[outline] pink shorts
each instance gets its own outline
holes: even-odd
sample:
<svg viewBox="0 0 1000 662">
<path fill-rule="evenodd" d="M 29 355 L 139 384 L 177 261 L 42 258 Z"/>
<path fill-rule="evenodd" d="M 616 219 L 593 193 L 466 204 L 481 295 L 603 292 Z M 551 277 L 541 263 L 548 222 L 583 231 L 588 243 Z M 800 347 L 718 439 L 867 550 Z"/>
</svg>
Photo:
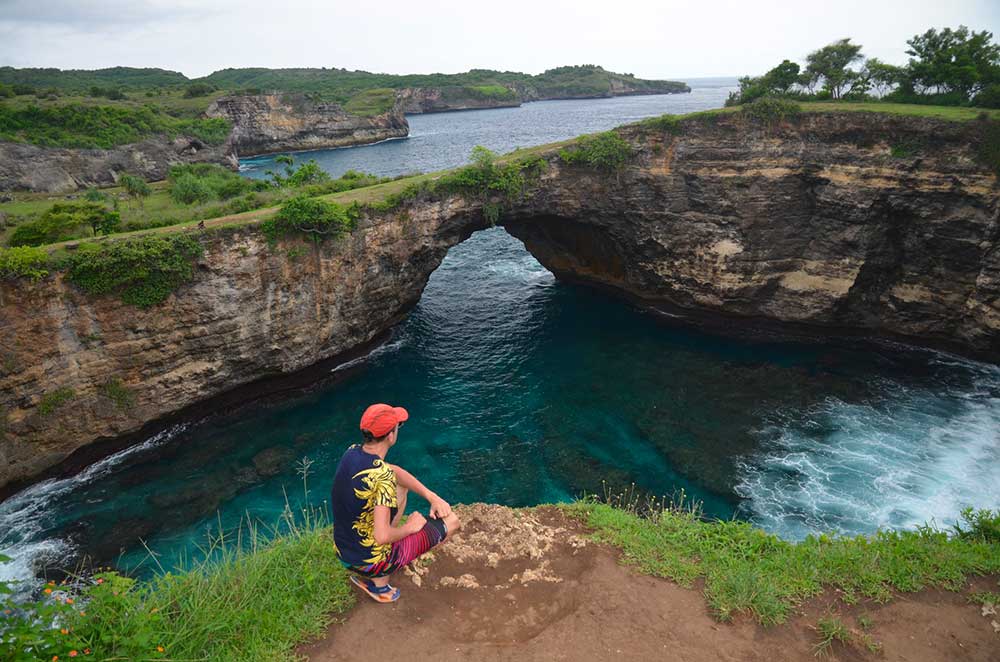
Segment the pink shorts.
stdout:
<svg viewBox="0 0 1000 662">
<path fill-rule="evenodd" d="M 345 567 L 352 572 L 365 577 L 381 577 L 390 575 L 401 569 L 439 544 L 445 537 L 447 533 L 447 527 L 442 519 L 429 519 L 420 531 L 411 534 L 393 543 L 391 551 L 386 560 L 375 564 L 358 566 L 344 563 Z"/>
</svg>

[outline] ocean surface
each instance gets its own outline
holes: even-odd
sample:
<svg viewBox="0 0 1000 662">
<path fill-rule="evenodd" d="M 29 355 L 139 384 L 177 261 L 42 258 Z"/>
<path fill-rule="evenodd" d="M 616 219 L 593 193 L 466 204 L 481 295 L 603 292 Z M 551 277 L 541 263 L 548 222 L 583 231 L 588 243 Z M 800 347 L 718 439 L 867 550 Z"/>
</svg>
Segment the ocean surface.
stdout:
<svg viewBox="0 0 1000 662">
<path fill-rule="evenodd" d="M 330 380 L 310 389 L 176 427 L 90 466 L 75 477 L 43 481 L 0 503 L 0 550 L 15 560 L 0 567 L 0 578 L 29 580 L 44 567 L 72 567 L 85 555 L 142 575 L 198 555 L 209 531 L 235 530 L 246 517 L 274 525 L 287 507 L 324 506 L 336 462 L 347 446 L 358 441 L 357 421 L 365 406 L 377 400 L 406 406 L 412 414 L 390 456 L 452 502 L 488 501 L 517 506 L 572 499 L 582 494 L 627 489 L 668 497 L 682 490 L 711 516 L 744 518 L 791 540 L 816 532 L 869 533 L 880 527 L 909 528 L 928 522 L 947 527 L 963 506 L 1000 507 L 1000 368 L 947 355 L 898 345 L 780 338 L 753 340 L 709 333 L 639 309 L 608 294 L 557 282 L 517 241 L 498 228 L 481 232 L 453 249 L 432 277 L 418 306 L 384 346 L 332 373 Z M 476 143 L 499 151 L 557 140 L 655 114 L 719 107 L 734 81 L 724 81 L 684 95 L 533 103 L 520 108 L 412 116 L 413 137 L 372 146 L 297 154 L 296 159 L 314 158 L 335 176 L 350 168 L 386 175 L 460 165 Z M 256 176 L 269 166 L 266 158 L 244 161 L 245 173 Z"/>
</svg>

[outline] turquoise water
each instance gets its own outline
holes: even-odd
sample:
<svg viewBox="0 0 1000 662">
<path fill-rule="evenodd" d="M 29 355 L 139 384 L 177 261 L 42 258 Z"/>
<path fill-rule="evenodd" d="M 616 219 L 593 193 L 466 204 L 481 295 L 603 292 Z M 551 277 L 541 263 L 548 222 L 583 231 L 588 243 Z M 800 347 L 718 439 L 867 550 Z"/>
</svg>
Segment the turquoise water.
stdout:
<svg viewBox="0 0 1000 662">
<path fill-rule="evenodd" d="M 637 308 L 604 293 L 560 283 L 500 228 L 479 233 L 452 250 L 430 281 L 418 306 L 387 343 L 365 359 L 343 366 L 311 390 L 255 403 L 243 410 L 181 426 L 98 463 L 74 477 L 40 483 L 0 504 L 0 547 L 17 559 L 1 573 L 25 579 L 44 566 L 70 567 L 84 555 L 142 573 L 153 567 L 142 541 L 168 566 L 203 543 L 207 530 L 234 529 L 245 515 L 275 523 L 287 503 L 323 505 L 338 456 L 357 439 L 357 422 L 363 408 L 375 400 L 405 405 L 413 415 L 390 456 L 452 502 L 488 501 L 520 506 L 562 500 L 588 493 L 631 486 L 666 496 L 683 489 L 713 516 L 746 518 L 793 540 L 815 531 L 867 533 L 879 527 L 910 527 L 931 520 L 947 525 L 962 506 L 1000 507 L 1000 370 L 993 366 L 894 345 L 861 345 L 844 341 L 809 342 L 779 337 L 753 341 L 738 332 L 715 335 Z M 307 500 L 298 469 L 306 457 L 310 463 Z M 438 115 L 458 124 L 477 113 Z"/>
</svg>

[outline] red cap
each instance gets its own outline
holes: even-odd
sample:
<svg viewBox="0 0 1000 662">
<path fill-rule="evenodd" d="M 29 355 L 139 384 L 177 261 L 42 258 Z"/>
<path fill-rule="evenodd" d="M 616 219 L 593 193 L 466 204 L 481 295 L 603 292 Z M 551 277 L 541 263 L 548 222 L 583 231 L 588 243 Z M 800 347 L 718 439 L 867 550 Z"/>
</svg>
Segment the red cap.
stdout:
<svg viewBox="0 0 1000 662">
<path fill-rule="evenodd" d="M 408 413 L 403 407 L 393 407 L 389 405 L 380 403 L 369 406 L 361 417 L 360 426 L 361 431 L 367 431 L 377 438 L 383 437 L 393 430 L 399 423 L 408 420 Z"/>
</svg>

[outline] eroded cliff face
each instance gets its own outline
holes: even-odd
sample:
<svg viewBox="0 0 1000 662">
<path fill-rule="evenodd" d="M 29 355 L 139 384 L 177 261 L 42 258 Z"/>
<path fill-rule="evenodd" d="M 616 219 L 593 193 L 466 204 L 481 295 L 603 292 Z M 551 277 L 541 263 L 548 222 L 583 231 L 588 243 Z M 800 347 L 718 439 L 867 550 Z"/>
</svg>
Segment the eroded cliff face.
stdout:
<svg viewBox="0 0 1000 662">
<path fill-rule="evenodd" d="M 372 143 L 388 139 L 408 136 L 409 127 L 399 104 L 384 113 L 370 117 L 364 117 L 348 114 L 339 104 L 315 102 L 300 94 L 269 94 L 261 95 L 223 97 L 213 102 L 205 113 L 210 117 L 222 117 L 233 123 L 233 129 L 226 144 L 240 156 L 290 151 L 329 148 Z"/>
<path fill-rule="evenodd" d="M 404 88 L 397 93 L 405 113 L 411 114 L 506 107 L 516 107 L 522 104 L 521 96 L 516 94 L 508 99 L 497 98 L 472 94 L 460 88 Z"/>
<path fill-rule="evenodd" d="M 500 220 L 547 267 L 561 277 L 608 286 L 653 305 L 718 317 L 740 334 L 757 320 L 804 325 L 823 332 L 839 329 L 947 346 L 995 359 L 1000 356 L 1000 262 L 997 252 L 999 221 L 997 176 L 975 159 L 979 126 L 860 113 L 806 114 L 799 120 L 771 126 L 751 123 L 737 115 L 685 121 L 678 127 L 624 129 L 636 152 L 625 169 L 612 173 L 563 164 L 553 152 L 540 179 Z M 252 225 L 206 233 L 197 277 L 159 306 L 142 312 L 113 298 L 89 298 L 56 274 L 36 283 L 21 281 L 0 283 L 0 484 L 29 478 L 98 439 L 122 435 L 183 408 L 269 376 L 291 373 L 369 342 L 403 318 L 450 247 L 486 226 L 480 202 L 457 197 L 415 201 L 390 212 L 368 216 L 350 237 L 317 245 L 290 239 L 271 248 Z M 128 389 L 127 407 L 107 386 L 114 382 Z M 298 244 L 309 251 L 291 260 L 288 249 Z M 66 395 L 53 407 L 52 393 Z"/>
<path fill-rule="evenodd" d="M 209 162 L 237 168 L 237 161 L 225 146 L 207 144 L 195 138 L 181 137 L 174 139 L 160 136 L 137 143 L 117 147 L 109 150 L 83 149 L 45 148 L 27 144 L 0 142 L 0 191 L 22 190 L 55 193 L 71 192 L 81 188 L 113 186 L 123 172 L 138 175 L 149 181 L 165 179 L 171 166 L 182 163 Z"/>
</svg>

